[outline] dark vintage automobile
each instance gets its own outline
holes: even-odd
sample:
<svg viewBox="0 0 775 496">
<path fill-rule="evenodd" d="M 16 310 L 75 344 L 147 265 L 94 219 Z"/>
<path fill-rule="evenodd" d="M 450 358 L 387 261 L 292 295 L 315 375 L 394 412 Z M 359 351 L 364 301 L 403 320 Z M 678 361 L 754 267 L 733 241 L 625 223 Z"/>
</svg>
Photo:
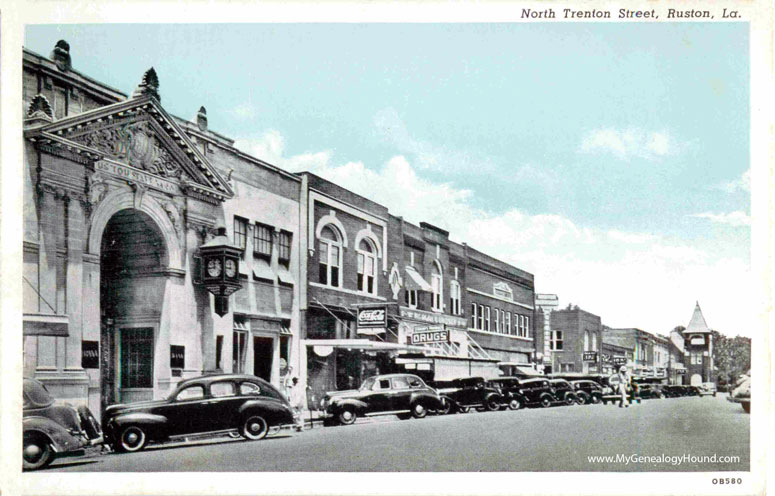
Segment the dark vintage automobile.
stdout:
<svg viewBox="0 0 775 496">
<path fill-rule="evenodd" d="M 250 375 L 220 374 L 195 378 L 182 381 L 166 399 L 113 405 L 106 409 L 103 425 L 106 440 L 119 452 L 135 452 L 141 450 L 149 442 L 156 442 L 198 434 L 213 433 L 232 434 L 236 431 L 248 440 L 258 440 L 264 438 L 272 428 L 279 428 L 294 424 L 293 411 L 285 395 L 263 379 Z"/>
<path fill-rule="evenodd" d="M 573 405 L 581 402 L 574 388 L 567 380 L 561 379 L 549 379 L 550 384 L 555 403 L 561 403 L 567 405 Z"/>
<path fill-rule="evenodd" d="M 57 402 L 51 395 L 42 383 L 34 379 L 24 378 L 23 386 L 23 470 L 33 470 L 43 468 L 52 462 L 55 458 L 82 455 L 85 447 L 102 443 L 102 433 L 98 422 L 86 406 L 74 407 L 70 404 Z"/>
<path fill-rule="evenodd" d="M 430 385 L 439 393 L 444 403 L 441 413 L 459 412 L 466 412 L 472 407 L 482 411 L 486 410 L 493 411 L 500 409 L 503 399 L 500 389 L 495 385 L 481 377 L 469 377 L 456 379 L 449 381 L 431 381 Z"/>
<path fill-rule="evenodd" d="M 528 379 L 519 379 L 519 388 L 517 391 L 522 402 L 521 406 L 530 407 L 551 407 L 555 400 L 549 379 L 541 378 L 530 378 Z"/>
<path fill-rule="evenodd" d="M 603 389 L 599 383 L 592 380 L 576 380 L 572 381 L 569 381 L 572 385 L 581 404 L 597 404 L 602 401 L 603 393 Z"/>
<path fill-rule="evenodd" d="M 343 425 L 353 424 L 359 416 L 368 416 L 384 414 L 396 414 L 401 418 L 424 418 L 429 412 L 442 410 L 444 406 L 439 394 L 435 390 L 424 383 L 418 376 L 410 374 L 386 374 L 367 378 L 357 390 L 338 391 L 326 393 L 321 403 L 321 408 L 328 417 Z"/>
<path fill-rule="evenodd" d="M 662 387 L 663 394 L 668 398 L 674 398 L 684 396 L 686 395 L 686 391 L 682 386 L 678 385 L 666 385 Z"/>
<path fill-rule="evenodd" d="M 654 384 L 639 384 L 638 389 L 640 398 L 645 399 L 651 399 L 656 398 L 658 399 L 665 398 L 662 385 Z"/>
<path fill-rule="evenodd" d="M 727 400 L 731 402 L 740 403 L 744 411 L 750 414 L 751 406 L 751 379 L 750 375 L 742 375 L 733 387 L 727 398 Z"/>
</svg>

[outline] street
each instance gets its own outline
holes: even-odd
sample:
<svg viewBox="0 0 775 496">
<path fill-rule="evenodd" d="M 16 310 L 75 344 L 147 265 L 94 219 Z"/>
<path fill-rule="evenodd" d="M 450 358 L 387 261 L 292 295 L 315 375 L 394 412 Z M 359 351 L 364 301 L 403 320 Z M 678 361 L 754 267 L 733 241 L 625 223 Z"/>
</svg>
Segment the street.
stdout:
<svg viewBox="0 0 775 496">
<path fill-rule="evenodd" d="M 315 427 L 302 433 L 286 431 L 261 441 L 249 442 L 222 437 L 186 444 L 155 446 L 135 454 L 112 454 L 57 460 L 45 471 L 161 472 L 184 471 L 346 471 L 350 472 L 411 471 L 429 472 L 440 471 L 724 471 L 749 469 L 750 415 L 744 413 L 740 405 L 727 402 L 725 393 L 716 396 L 645 400 L 628 408 L 598 405 L 432 416 L 419 420 L 399 420 L 393 416 L 362 420 L 351 426 Z M 589 456 L 617 456 L 704 457 L 740 457 L 738 462 L 712 463 L 683 458 L 680 464 L 665 462 L 591 462 Z"/>
</svg>

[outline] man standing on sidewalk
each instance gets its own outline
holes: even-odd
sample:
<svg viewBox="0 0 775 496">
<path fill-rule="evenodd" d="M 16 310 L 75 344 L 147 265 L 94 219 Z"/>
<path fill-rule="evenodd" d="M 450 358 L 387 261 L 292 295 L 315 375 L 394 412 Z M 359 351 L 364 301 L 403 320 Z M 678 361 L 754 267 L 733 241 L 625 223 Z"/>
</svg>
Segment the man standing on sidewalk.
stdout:
<svg viewBox="0 0 775 496">
<path fill-rule="evenodd" d="M 294 418 L 296 422 L 296 430 L 300 433 L 303 429 L 303 415 L 304 399 L 305 393 L 304 388 L 299 385 L 298 377 L 293 377 L 289 389 L 289 402 L 294 411 Z"/>
</svg>

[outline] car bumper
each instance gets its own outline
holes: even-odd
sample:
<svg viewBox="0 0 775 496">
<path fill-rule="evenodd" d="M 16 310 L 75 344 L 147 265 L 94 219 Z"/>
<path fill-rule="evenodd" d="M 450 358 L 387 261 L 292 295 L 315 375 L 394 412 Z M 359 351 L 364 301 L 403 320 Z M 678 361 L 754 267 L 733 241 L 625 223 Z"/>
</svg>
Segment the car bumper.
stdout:
<svg viewBox="0 0 775 496">
<path fill-rule="evenodd" d="M 727 401 L 735 403 L 750 403 L 750 397 L 744 398 L 742 398 L 727 396 Z"/>
</svg>

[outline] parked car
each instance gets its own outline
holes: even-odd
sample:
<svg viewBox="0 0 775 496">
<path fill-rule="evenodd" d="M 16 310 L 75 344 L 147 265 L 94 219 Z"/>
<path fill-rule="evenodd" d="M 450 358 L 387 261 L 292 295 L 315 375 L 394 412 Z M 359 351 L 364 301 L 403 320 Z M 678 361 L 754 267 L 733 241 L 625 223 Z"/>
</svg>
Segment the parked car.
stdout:
<svg viewBox="0 0 775 496">
<path fill-rule="evenodd" d="M 400 418 L 424 418 L 429 412 L 443 410 L 445 407 L 438 392 L 424 383 L 418 376 L 410 374 L 389 374 L 369 377 L 363 383 L 359 389 L 346 391 L 328 392 L 322 400 L 321 407 L 327 416 L 336 420 L 343 425 L 353 424 L 359 416 L 368 416 L 386 414 L 398 414 Z"/>
<path fill-rule="evenodd" d="M 487 381 L 481 377 L 468 377 L 445 381 L 431 381 L 430 385 L 438 392 L 444 403 L 443 413 L 454 412 L 466 412 L 471 408 L 493 411 L 500 409 L 503 399 L 500 389 L 494 384 Z"/>
<path fill-rule="evenodd" d="M 687 391 L 680 385 L 665 385 L 662 389 L 664 395 L 669 398 L 674 398 L 678 397 L 685 396 Z"/>
<path fill-rule="evenodd" d="M 681 387 L 684 388 L 685 394 L 685 396 L 700 396 L 701 392 L 699 386 L 685 385 Z"/>
<path fill-rule="evenodd" d="M 744 375 L 739 379 L 731 393 L 728 395 L 727 400 L 736 403 L 740 403 L 743 409 L 746 413 L 750 413 L 751 391 L 751 379 L 749 375 Z"/>
<path fill-rule="evenodd" d="M 502 404 L 513 410 L 515 410 L 526 407 L 533 407 L 537 406 L 548 407 L 554 403 L 554 398 L 550 384 L 548 379 L 542 378 L 531 378 L 502 377 L 488 381 L 499 388 L 502 396 L 501 400 Z"/>
<path fill-rule="evenodd" d="M 23 469 L 28 470 L 40 469 L 48 465 L 57 458 L 83 455 L 85 447 L 100 444 L 102 440 L 102 433 L 99 424 L 87 406 L 75 407 L 69 404 L 56 401 L 42 383 L 32 378 L 23 378 Z"/>
<path fill-rule="evenodd" d="M 572 405 L 580 402 L 580 400 L 576 393 L 574 388 L 567 380 L 561 379 L 550 379 L 550 384 L 555 403 L 561 403 L 567 405 Z"/>
<path fill-rule="evenodd" d="M 106 409 L 103 425 L 106 440 L 119 452 L 134 452 L 142 450 L 149 442 L 157 442 L 198 434 L 232 434 L 238 431 L 245 439 L 256 440 L 264 438 L 270 430 L 295 424 L 293 410 L 284 394 L 263 379 L 251 375 L 219 374 L 194 378 L 182 381 L 166 399 L 113 405 Z"/>
<path fill-rule="evenodd" d="M 592 380 L 575 380 L 570 382 L 574 389 L 581 403 L 586 404 L 597 404 L 602 401 L 603 389 L 600 384 Z"/>
<path fill-rule="evenodd" d="M 662 385 L 656 384 L 639 384 L 639 394 L 640 398 L 645 399 L 659 398 L 660 399 L 665 397 Z"/>
<path fill-rule="evenodd" d="M 703 396 L 712 395 L 713 397 L 717 397 L 717 388 L 715 382 L 706 382 L 699 385 L 700 395 Z"/>
</svg>

